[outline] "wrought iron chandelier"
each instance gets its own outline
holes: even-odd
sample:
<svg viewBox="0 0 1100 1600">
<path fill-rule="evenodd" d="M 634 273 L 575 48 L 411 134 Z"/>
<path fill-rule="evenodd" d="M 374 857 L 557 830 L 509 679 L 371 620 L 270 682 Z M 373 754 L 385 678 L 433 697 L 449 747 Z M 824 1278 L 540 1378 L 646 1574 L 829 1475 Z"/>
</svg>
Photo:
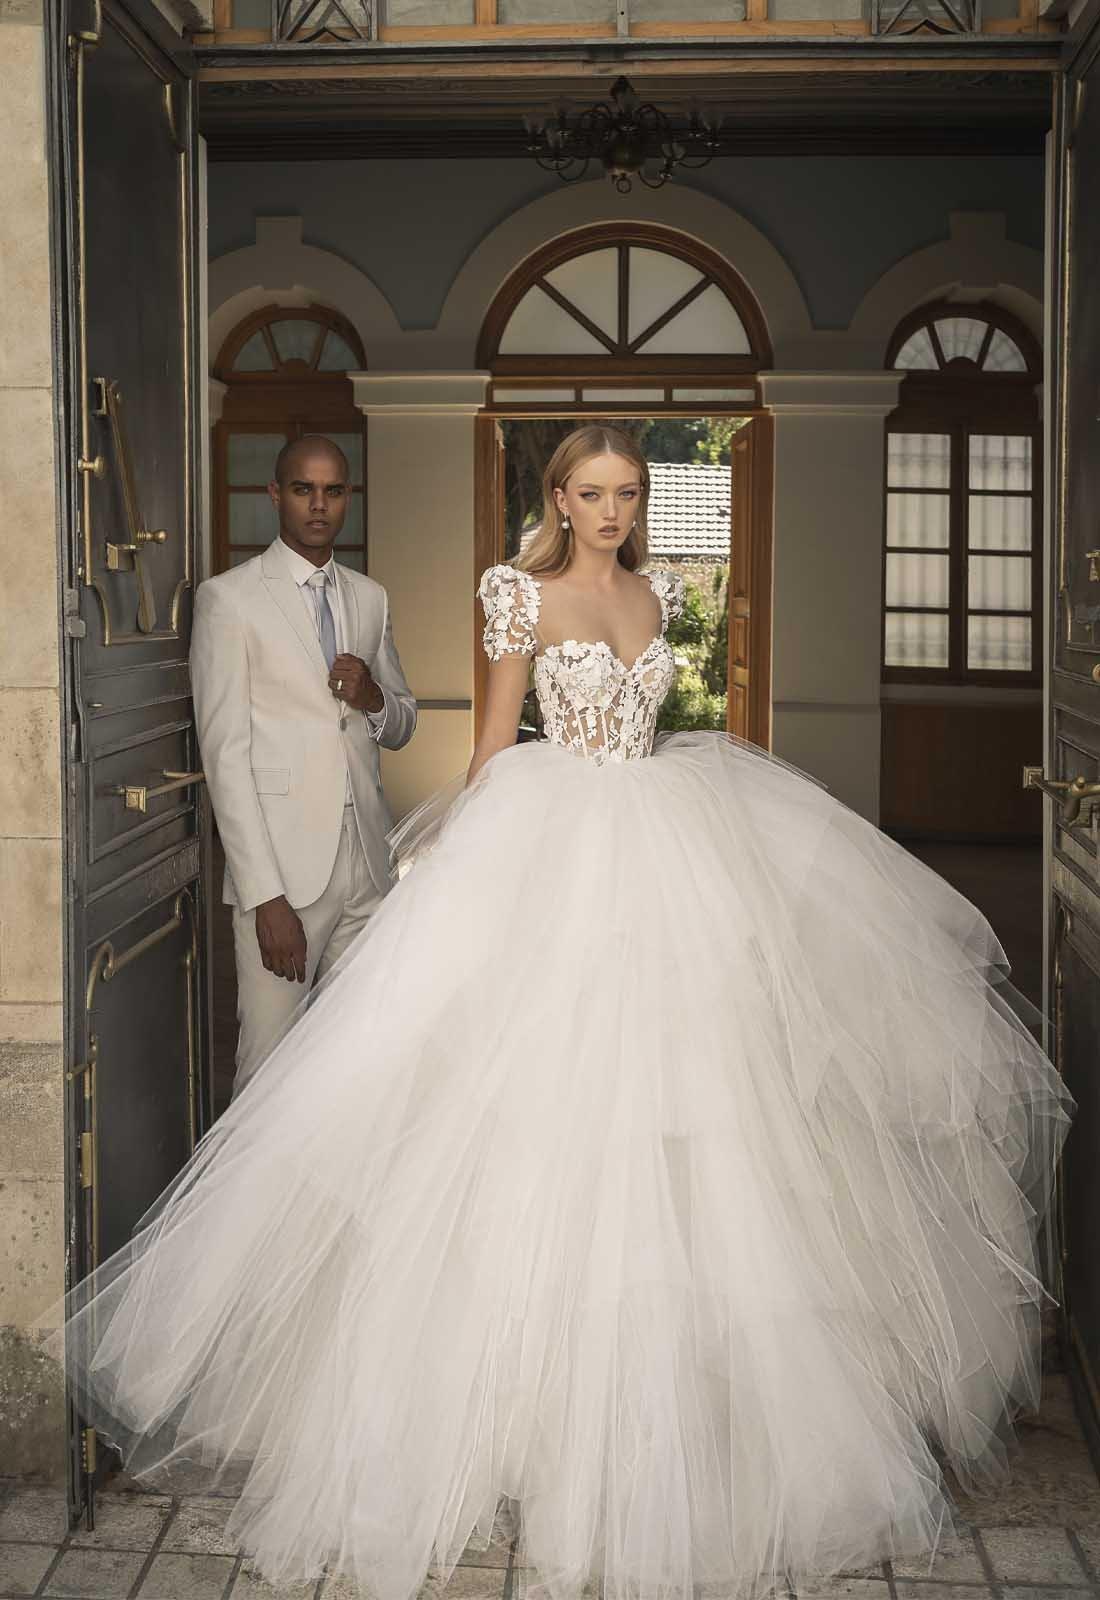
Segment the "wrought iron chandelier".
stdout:
<svg viewBox="0 0 1100 1600">
<path fill-rule="evenodd" d="M 619 193 L 630 193 L 634 178 L 651 188 L 663 187 L 679 167 L 689 171 L 705 166 L 719 149 L 720 118 L 709 119 L 694 105 L 688 114 L 686 128 L 678 131 L 666 113 L 650 102 L 641 102 L 626 76 L 619 76 L 610 88 L 611 106 L 600 102 L 580 112 L 572 122 L 562 106 L 553 119 L 524 118 L 530 141 L 527 147 L 542 169 L 555 172 L 567 183 L 584 177 L 591 161 L 599 160 Z M 661 158 L 656 171 L 646 171 L 646 163 Z"/>
</svg>

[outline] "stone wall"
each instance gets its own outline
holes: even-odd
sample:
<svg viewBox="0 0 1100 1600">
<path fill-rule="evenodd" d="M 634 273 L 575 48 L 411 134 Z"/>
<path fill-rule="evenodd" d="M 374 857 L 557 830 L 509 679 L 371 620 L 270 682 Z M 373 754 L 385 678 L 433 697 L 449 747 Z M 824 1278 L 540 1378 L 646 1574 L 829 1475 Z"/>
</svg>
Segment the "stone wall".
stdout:
<svg viewBox="0 0 1100 1600">
<path fill-rule="evenodd" d="M 19 156 L 0 165 L 0 496 L 0 553 L 4 574 L 0 643 L 0 1471 L 59 1477 L 64 1469 L 63 1403 L 56 1370 L 46 1365 L 26 1329 L 63 1290 L 62 826 L 56 510 L 44 74 L 41 0 L 0 0 L 0 148 Z"/>
</svg>

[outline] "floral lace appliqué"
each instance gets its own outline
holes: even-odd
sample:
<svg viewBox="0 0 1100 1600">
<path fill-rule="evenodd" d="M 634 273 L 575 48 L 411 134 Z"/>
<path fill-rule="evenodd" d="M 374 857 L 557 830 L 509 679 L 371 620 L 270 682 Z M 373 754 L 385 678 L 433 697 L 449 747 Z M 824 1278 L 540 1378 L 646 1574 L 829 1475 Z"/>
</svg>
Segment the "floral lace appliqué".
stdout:
<svg viewBox="0 0 1100 1600">
<path fill-rule="evenodd" d="M 635 760 L 651 754 L 658 711 L 675 678 L 675 660 L 665 634 L 670 621 L 683 614 L 683 581 L 676 573 L 656 572 L 646 575 L 661 606 L 661 629 L 630 666 L 619 659 L 606 642 L 563 641 L 539 651 L 536 635 L 540 598 L 539 580 L 503 564 L 486 570 L 478 590 L 486 615 L 484 643 L 491 660 L 499 660 L 504 653 L 534 654 L 534 680 L 547 740 L 597 762 Z"/>
</svg>

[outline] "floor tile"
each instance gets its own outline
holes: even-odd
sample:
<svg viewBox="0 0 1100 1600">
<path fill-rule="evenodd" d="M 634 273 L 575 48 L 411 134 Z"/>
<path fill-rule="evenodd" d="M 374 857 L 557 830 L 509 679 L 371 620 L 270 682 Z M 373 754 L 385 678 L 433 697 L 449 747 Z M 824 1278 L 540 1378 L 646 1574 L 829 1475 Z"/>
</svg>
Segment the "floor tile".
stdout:
<svg viewBox="0 0 1100 1600">
<path fill-rule="evenodd" d="M 896 1560 L 891 1564 L 895 1579 L 930 1579 L 945 1583 L 960 1581 L 986 1582 L 986 1573 L 970 1532 L 962 1531 L 957 1535 L 943 1539 L 937 1548 L 934 1561 L 925 1556 Z"/>
<path fill-rule="evenodd" d="M 905 1579 L 895 1584 L 896 1600 L 992 1600 L 994 1591 L 985 1586 L 948 1584 L 933 1580 L 927 1582 L 911 1579 Z M 1084 1600 L 1080 1593 L 1075 1600 Z"/>
<path fill-rule="evenodd" d="M 149 1551 L 172 1509 L 172 1500 L 166 1496 L 104 1491 L 95 1497 L 95 1529 L 90 1532 L 81 1523 L 69 1542 L 74 1547 L 91 1547 Z"/>
<path fill-rule="evenodd" d="M 429 1576 L 420 1590 L 421 1600 L 434 1600 L 440 1596 L 445 1596 L 447 1600 L 500 1600 L 504 1589 L 505 1573 L 503 1569 L 486 1567 L 456 1567 L 449 1581 L 444 1586 L 437 1577 Z M 322 1600 L 331 1600 L 326 1587 Z M 513 1595 L 518 1596 L 522 1591 L 513 1586 Z"/>
<path fill-rule="evenodd" d="M 161 1553 L 154 1558 L 139 1591 L 140 1600 L 221 1600 L 236 1566 L 235 1557 L 223 1555 L 180 1553 Z"/>
<path fill-rule="evenodd" d="M 319 1580 L 276 1585 L 269 1582 L 254 1570 L 251 1560 L 242 1563 L 231 1592 L 231 1600 L 310 1600 L 317 1590 Z"/>
<path fill-rule="evenodd" d="M 1002 1527 L 978 1529 L 992 1566 L 994 1577 L 999 1581 L 1032 1582 L 1047 1584 L 1066 1582 L 1073 1584 L 1086 1582 L 1086 1577 L 1063 1528 Z"/>
<path fill-rule="evenodd" d="M 57 1546 L 46 1544 L 22 1543 L 0 1544 L 0 1594 L 32 1594 L 57 1553 Z"/>
<path fill-rule="evenodd" d="M 21 1539 L 59 1544 L 69 1530 L 65 1491 L 44 1486 L 24 1485 L 17 1488 L 0 1510 L 0 1539 Z"/>
<path fill-rule="evenodd" d="M 847 1596 L 855 1600 L 888 1600 L 889 1590 L 885 1578 L 837 1576 L 837 1577 L 805 1580 L 797 1589 L 798 1600 L 843 1600 Z"/>
<path fill-rule="evenodd" d="M 235 1499 L 223 1498 L 189 1497 L 182 1500 L 165 1536 L 161 1549 L 167 1552 L 174 1551 L 236 1555 L 238 1547 L 225 1533 L 225 1525 L 236 1504 Z"/>
<path fill-rule="evenodd" d="M 1084 1560 L 1091 1569 L 1091 1576 L 1094 1581 L 1100 1581 L 1100 1526 L 1078 1527 L 1072 1529 L 1074 1538 L 1080 1545 Z"/>
<path fill-rule="evenodd" d="M 49 1596 L 78 1596 L 82 1600 L 124 1600 L 140 1573 L 145 1556 L 137 1552 L 82 1549 L 66 1551 L 46 1586 L 44 1593 Z"/>
</svg>

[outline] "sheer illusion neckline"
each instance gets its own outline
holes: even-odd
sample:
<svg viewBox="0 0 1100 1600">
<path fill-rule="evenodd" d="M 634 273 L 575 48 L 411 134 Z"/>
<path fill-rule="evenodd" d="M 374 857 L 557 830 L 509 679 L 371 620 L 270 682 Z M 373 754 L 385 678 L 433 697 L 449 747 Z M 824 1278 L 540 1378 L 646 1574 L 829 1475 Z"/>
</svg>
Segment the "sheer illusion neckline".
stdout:
<svg viewBox="0 0 1100 1600">
<path fill-rule="evenodd" d="M 660 629 L 649 640 L 632 662 L 628 665 L 606 640 L 579 640 L 571 637 L 555 643 L 545 645 L 539 655 L 561 654 L 572 648 L 578 650 L 603 650 L 614 663 L 621 667 L 627 675 L 631 674 L 643 663 L 655 646 L 664 641 L 668 618 L 665 599 L 653 581 L 653 573 L 642 573 L 652 593 L 658 601 L 660 612 Z M 543 580 L 528 573 L 530 580 L 542 590 Z M 541 614 L 541 593 L 539 610 Z"/>
</svg>

